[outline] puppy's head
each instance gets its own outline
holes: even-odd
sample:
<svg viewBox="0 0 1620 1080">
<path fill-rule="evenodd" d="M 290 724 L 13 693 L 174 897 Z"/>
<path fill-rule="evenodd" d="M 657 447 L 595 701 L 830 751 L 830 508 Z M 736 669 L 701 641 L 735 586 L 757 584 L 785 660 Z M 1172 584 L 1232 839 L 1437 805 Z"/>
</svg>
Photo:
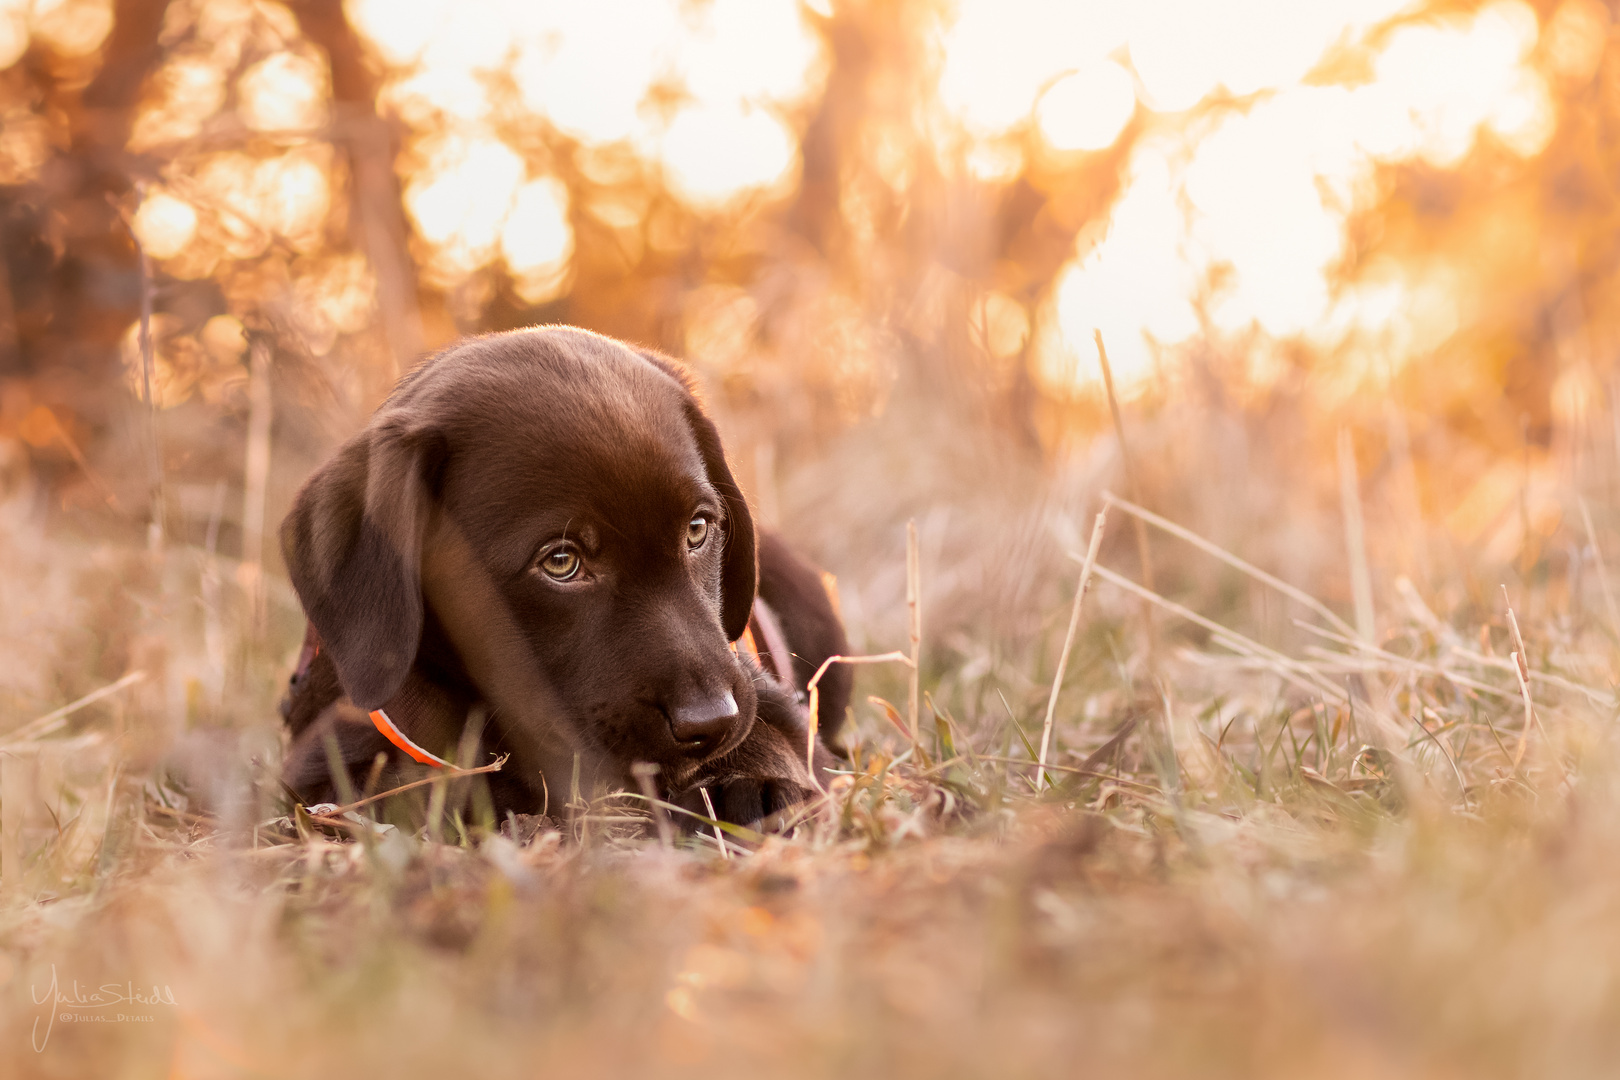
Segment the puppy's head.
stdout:
<svg viewBox="0 0 1620 1080">
<path fill-rule="evenodd" d="M 387 706 L 412 674 L 469 679 L 507 725 L 550 727 L 571 746 L 620 771 L 634 761 L 658 761 L 673 781 L 739 745 L 756 715 L 753 685 L 727 645 L 746 629 L 756 586 L 755 538 L 750 514 L 726 464 L 717 433 L 673 363 L 584 331 L 549 328 L 480 338 L 437 356 L 404 380 L 366 428 L 305 484 L 282 528 L 282 547 L 292 581 L 353 703 L 367 710 Z"/>
</svg>

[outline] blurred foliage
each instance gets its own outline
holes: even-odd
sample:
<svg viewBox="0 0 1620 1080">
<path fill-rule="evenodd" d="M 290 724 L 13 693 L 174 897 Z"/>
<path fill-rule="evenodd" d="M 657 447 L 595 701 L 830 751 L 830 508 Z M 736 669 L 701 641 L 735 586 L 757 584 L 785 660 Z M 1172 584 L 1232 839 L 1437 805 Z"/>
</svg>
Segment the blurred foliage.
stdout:
<svg viewBox="0 0 1620 1080">
<path fill-rule="evenodd" d="M 1383 400 L 1404 405 L 1398 439 L 1421 464 L 1425 497 L 1449 514 L 1487 461 L 1548 447 L 1614 387 L 1615 186 L 1620 60 L 1605 3 L 1333 4 L 1305 16 L 1260 5 L 1222 32 L 1156 7 L 1126 31 L 1096 23 L 1105 8 L 850 1 L 829 5 L 639 2 L 584 11 L 555 5 L 238 0 L 67 0 L 0 7 L 0 434 L 6 457 L 64 506 L 107 507 L 136 523 L 147 518 L 139 309 L 147 285 L 173 527 L 200 531 L 199 490 L 242 483 L 250 339 L 270 349 L 278 458 L 271 502 L 421 354 L 466 333 L 564 321 L 664 347 L 697 363 L 742 452 L 767 448 L 761 469 L 886 406 L 893 394 L 1039 454 L 1104 422 L 1089 327 L 1109 326 L 1126 394 L 1150 404 L 1193 388 L 1258 408 L 1356 414 L 1376 433 Z M 1300 173 L 1286 144 L 1315 130 L 1326 147 Z M 1277 33 L 1268 54 L 1244 37 L 1256 19 Z M 1468 99 L 1467 72 L 1501 76 Z M 1322 166 L 1339 137 L 1355 161 Z M 1456 435 L 1485 455 L 1456 456 Z"/>
</svg>

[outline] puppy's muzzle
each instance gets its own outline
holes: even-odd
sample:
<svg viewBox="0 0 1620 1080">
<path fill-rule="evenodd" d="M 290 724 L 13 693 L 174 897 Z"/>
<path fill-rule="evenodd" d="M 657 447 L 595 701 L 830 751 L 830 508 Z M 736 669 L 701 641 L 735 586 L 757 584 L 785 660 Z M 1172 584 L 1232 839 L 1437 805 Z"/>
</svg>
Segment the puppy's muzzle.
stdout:
<svg viewBox="0 0 1620 1080">
<path fill-rule="evenodd" d="M 705 755 L 725 742 L 739 720 L 739 712 L 732 692 L 728 690 L 718 697 L 699 697 L 667 706 L 665 710 L 672 736 L 685 752 L 695 756 Z"/>
</svg>

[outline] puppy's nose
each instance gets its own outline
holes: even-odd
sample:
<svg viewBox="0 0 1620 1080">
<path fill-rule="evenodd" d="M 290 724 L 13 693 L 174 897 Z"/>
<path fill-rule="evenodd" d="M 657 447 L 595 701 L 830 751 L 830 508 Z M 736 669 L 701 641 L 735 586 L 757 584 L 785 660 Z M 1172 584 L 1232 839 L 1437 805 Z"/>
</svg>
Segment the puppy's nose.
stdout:
<svg viewBox="0 0 1620 1080">
<path fill-rule="evenodd" d="M 732 691 L 728 690 L 720 697 L 701 697 L 671 706 L 668 710 L 669 724 L 674 738 L 680 743 L 692 745 L 693 749 L 703 750 L 722 741 L 738 719 L 738 711 Z"/>
</svg>

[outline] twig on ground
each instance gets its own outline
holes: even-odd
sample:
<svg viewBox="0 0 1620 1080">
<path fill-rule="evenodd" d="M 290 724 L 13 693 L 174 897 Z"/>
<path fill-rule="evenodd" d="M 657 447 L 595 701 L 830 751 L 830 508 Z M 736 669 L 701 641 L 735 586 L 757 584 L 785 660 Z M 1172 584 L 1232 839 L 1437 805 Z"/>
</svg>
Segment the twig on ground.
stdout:
<svg viewBox="0 0 1620 1080">
<path fill-rule="evenodd" d="M 657 763 L 637 762 L 632 765 L 632 772 L 644 797 L 650 805 L 661 844 L 666 850 L 673 846 L 671 826 L 661 801 L 657 799 L 653 779 L 660 772 Z"/>
<path fill-rule="evenodd" d="M 647 800 L 646 796 L 637 792 L 624 792 L 620 791 L 603 797 L 610 799 L 616 797 L 650 801 L 667 812 L 680 814 L 750 843 L 759 843 L 765 839 L 765 834 L 734 823 L 722 821 L 716 817 L 708 817 L 664 800 Z M 819 805 L 822 799 L 818 799 L 804 805 Z"/>
<path fill-rule="evenodd" d="M 1534 708 L 1530 689 L 1528 660 L 1525 646 L 1505 583 L 1502 588 L 1508 619 L 1516 649 L 1511 655 L 1524 706 L 1525 718 L 1513 765 L 1517 769 L 1525 755 L 1532 725 L 1539 729 L 1550 753 L 1562 773 L 1563 767 Z"/>
<path fill-rule="evenodd" d="M 1037 793 L 1044 788 L 1044 772 L 1053 728 L 1056 704 L 1076 635 L 1083 606 L 1083 600 L 1089 585 L 1106 525 L 1107 510 L 1106 505 L 1096 516 L 1088 548 L 1077 585 L 1066 634 L 1054 677 L 1045 717 L 1039 751 L 1036 784 Z"/>
<path fill-rule="evenodd" d="M 812 783 L 818 791 L 825 792 L 815 772 L 814 753 L 819 726 L 819 682 L 833 663 L 864 664 L 887 662 L 901 662 L 912 666 L 915 672 L 915 660 L 897 650 L 882 654 L 851 656 L 833 655 L 824 660 L 807 683 L 808 705 L 806 756 L 806 767 Z M 917 746 L 915 729 L 912 730 L 913 746 Z"/>
<path fill-rule="evenodd" d="M 338 817 L 343 814 L 410 790 L 439 781 L 448 781 L 470 776 L 500 771 L 508 759 L 509 755 L 502 755 L 499 759 L 487 765 L 473 768 L 436 769 L 435 774 L 356 801 L 339 807 L 326 816 Z"/>
<path fill-rule="evenodd" d="M 726 841 L 718 823 L 718 816 L 715 811 L 710 795 L 706 787 L 699 787 L 699 791 L 708 814 L 712 822 L 714 838 L 719 846 L 722 858 L 729 861 L 731 857 Z"/>
</svg>

